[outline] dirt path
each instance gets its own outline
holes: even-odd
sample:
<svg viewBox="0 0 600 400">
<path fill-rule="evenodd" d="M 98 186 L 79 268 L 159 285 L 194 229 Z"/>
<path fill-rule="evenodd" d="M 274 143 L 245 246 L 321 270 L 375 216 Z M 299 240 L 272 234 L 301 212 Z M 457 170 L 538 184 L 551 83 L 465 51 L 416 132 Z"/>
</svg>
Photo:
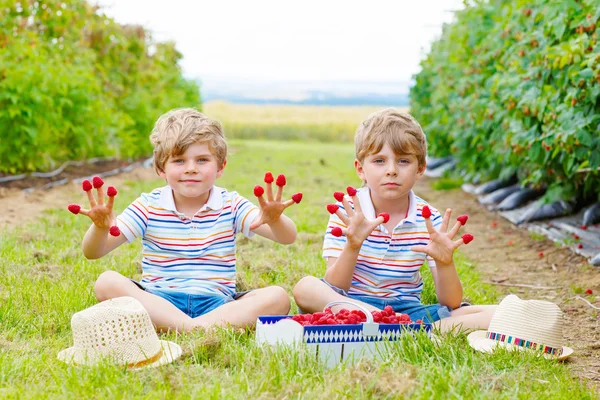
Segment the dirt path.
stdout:
<svg viewBox="0 0 600 400">
<path fill-rule="evenodd" d="M 484 280 L 496 284 L 500 292 L 504 294 L 512 293 L 526 299 L 548 300 L 557 303 L 565 313 L 565 329 L 564 334 L 569 347 L 575 348 L 575 355 L 569 362 L 575 374 L 593 380 L 597 386 L 600 382 L 600 314 L 583 301 L 575 299 L 576 291 L 592 289 L 594 295 L 579 294 L 597 307 L 600 305 L 596 295 L 600 293 L 600 268 L 588 265 L 585 259 L 575 254 L 565 247 L 556 247 L 552 241 L 546 239 L 540 240 L 534 239 L 526 229 L 517 228 L 494 212 L 490 212 L 479 204 L 475 196 L 467 194 L 459 189 L 448 191 L 435 191 L 430 186 L 431 180 L 424 179 L 415 190 L 419 195 L 443 212 L 447 208 L 452 208 L 454 217 L 463 214 L 469 214 L 469 219 L 465 231 L 473 234 L 476 239 L 467 246 L 462 247 L 463 251 L 476 265 Z M 518 284 L 552 287 L 557 289 L 533 289 L 504 285 Z"/>
<path fill-rule="evenodd" d="M 565 335 L 568 345 L 574 348 L 575 354 L 569 362 L 575 374 L 600 384 L 600 320 L 598 312 L 582 301 L 574 299 L 578 290 L 592 289 L 595 294 L 600 294 L 600 269 L 587 265 L 584 259 L 574 254 L 567 248 L 558 248 L 549 240 L 536 240 L 525 229 L 518 229 L 509 222 L 480 206 L 475 197 L 467 194 L 458 189 L 450 191 L 435 191 L 430 186 L 431 180 L 424 179 L 416 189 L 418 194 L 442 211 L 449 207 L 455 209 L 454 216 L 469 214 L 468 231 L 477 239 L 462 248 L 466 255 L 475 262 L 485 281 L 504 285 L 519 284 L 556 287 L 556 289 L 532 289 L 515 286 L 497 286 L 503 294 L 513 293 L 527 299 L 545 299 L 557 303 L 565 313 L 566 319 Z M 45 210 L 51 208 L 62 208 L 73 202 L 86 203 L 78 185 L 70 184 L 43 191 L 36 191 L 28 194 L 16 189 L 0 189 L 0 229 L 11 228 L 33 220 Z M 119 188 L 126 181 L 152 179 L 156 177 L 152 168 L 138 168 L 130 172 L 111 177 L 109 182 Z M 595 296 L 580 295 L 600 307 Z"/>
</svg>

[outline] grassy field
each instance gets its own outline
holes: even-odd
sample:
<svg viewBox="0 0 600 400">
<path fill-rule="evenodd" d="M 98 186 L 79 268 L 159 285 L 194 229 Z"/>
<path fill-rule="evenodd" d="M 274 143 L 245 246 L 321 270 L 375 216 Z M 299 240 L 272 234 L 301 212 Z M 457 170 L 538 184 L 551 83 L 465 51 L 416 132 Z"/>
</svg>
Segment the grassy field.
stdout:
<svg viewBox="0 0 600 400">
<path fill-rule="evenodd" d="M 374 106 L 348 106 L 340 107 L 332 106 L 256 105 L 233 104 L 220 101 L 213 101 L 203 104 L 203 111 L 208 116 L 219 120 L 223 123 L 227 137 L 249 139 L 308 140 L 327 142 L 352 142 L 358 124 L 370 114 L 383 108 Z"/>
<path fill-rule="evenodd" d="M 37 222 L 0 235 L 0 398 L 200 398 L 204 399 L 335 398 L 495 398 L 547 398 L 558 399 L 595 398 L 596 394 L 570 375 L 568 366 L 526 354 L 501 352 L 491 356 L 477 353 L 468 346 L 464 335 L 446 335 L 438 345 L 423 337 L 404 337 L 385 360 L 326 370 L 303 352 L 257 348 L 254 344 L 254 333 L 223 330 L 208 334 L 166 335 L 184 347 L 184 357 L 170 365 L 150 370 L 128 371 L 108 365 L 91 368 L 67 366 L 56 359 L 57 352 L 72 345 L 70 322 L 72 314 L 96 303 L 92 290 L 93 282 L 102 271 L 114 270 L 136 279 L 140 278 L 140 242 L 121 248 L 97 261 L 86 261 L 80 250 L 81 240 L 88 224 L 87 219 L 71 215 L 64 209 L 50 212 Z M 305 195 L 302 203 L 290 209 L 288 215 L 296 221 L 300 233 L 296 244 L 284 246 L 258 239 L 240 239 L 238 250 L 239 290 L 274 284 L 290 290 L 299 279 L 308 274 L 322 276 L 325 266 L 320 253 L 328 215 L 324 205 L 332 201 L 333 190 L 360 183 L 352 170 L 353 149 L 350 144 L 303 143 L 231 140 L 232 151 L 226 171 L 218 184 L 252 199 L 252 189 L 267 170 L 288 175 L 287 195 L 301 190 Z M 475 266 L 459 255 L 457 263 L 467 298 L 476 304 L 498 302 L 497 293 L 479 280 Z M 162 185 L 161 181 L 136 181 L 119 188 L 116 209 L 121 210 L 141 192 Z M 424 302 L 435 302 L 431 277 L 425 272 Z M 81 193 L 74 193 L 74 202 L 83 200 Z"/>
</svg>

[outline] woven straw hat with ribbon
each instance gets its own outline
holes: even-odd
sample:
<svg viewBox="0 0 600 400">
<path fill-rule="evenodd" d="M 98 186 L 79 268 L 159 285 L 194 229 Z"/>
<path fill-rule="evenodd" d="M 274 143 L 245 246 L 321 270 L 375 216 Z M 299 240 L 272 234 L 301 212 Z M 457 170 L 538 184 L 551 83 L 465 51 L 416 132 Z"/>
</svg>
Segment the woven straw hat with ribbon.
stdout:
<svg viewBox="0 0 600 400">
<path fill-rule="evenodd" d="M 491 352 L 498 347 L 503 347 L 508 349 L 521 350 L 529 349 L 538 352 L 548 358 L 561 360 L 565 359 L 573 353 L 573 349 L 563 346 L 563 313 L 556 304 L 547 301 L 533 300 L 523 300 L 514 295 L 509 295 L 500 303 L 491 320 L 487 331 L 475 331 L 468 335 L 468 342 L 475 349 L 484 352 Z"/>
<path fill-rule="evenodd" d="M 106 358 L 115 363 L 131 369 L 136 369 L 146 367 L 154 367 L 169 363 L 181 356 L 182 350 L 180 346 L 175 343 L 159 339 L 149 315 L 140 302 L 132 297 L 120 297 L 113 299 L 107 300 L 74 314 L 71 320 L 71 325 L 73 334 L 74 346 L 59 352 L 58 357 L 61 361 L 79 365 L 93 365 Z"/>
</svg>

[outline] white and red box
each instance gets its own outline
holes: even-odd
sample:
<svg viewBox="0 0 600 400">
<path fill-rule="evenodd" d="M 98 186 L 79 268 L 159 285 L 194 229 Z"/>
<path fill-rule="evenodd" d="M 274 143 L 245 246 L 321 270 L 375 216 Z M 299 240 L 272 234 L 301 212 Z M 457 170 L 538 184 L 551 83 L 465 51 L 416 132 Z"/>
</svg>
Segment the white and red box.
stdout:
<svg viewBox="0 0 600 400">
<path fill-rule="evenodd" d="M 381 324 L 373 322 L 371 313 L 355 304 L 347 303 L 362 309 L 367 316 L 367 322 L 358 324 L 340 325 L 324 325 L 304 326 L 293 320 L 291 316 L 259 316 L 256 325 L 256 340 L 258 344 L 281 345 L 305 345 L 316 358 L 324 362 L 327 367 L 332 367 L 340 363 L 351 363 L 361 358 L 382 358 L 391 348 L 390 343 L 397 340 L 403 335 L 423 331 L 431 338 L 431 324 Z M 325 308 L 341 304 L 342 302 L 329 303 Z"/>
</svg>

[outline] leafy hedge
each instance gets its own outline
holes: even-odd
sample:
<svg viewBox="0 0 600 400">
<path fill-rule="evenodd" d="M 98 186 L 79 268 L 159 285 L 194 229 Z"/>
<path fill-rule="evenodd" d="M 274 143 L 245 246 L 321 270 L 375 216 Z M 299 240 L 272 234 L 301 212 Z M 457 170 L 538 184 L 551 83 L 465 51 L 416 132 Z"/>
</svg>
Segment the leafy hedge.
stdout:
<svg viewBox="0 0 600 400">
<path fill-rule="evenodd" d="M 433 44 L 430 53 L 421 63 L 422 71 L 415 76 L 416 84 L 411 90 L 411 110 L 428 135 L 432 156 L 456 156 L 468 179 L 506 177 L 517 172 L 523 184 L 548 187 L 547 201 L 574 197 L 597 198 L 600 191 L 600 46 L 597 39 L 600 32 L 600 5 L 597 0 L 492 0 L 471 2 L 456 14 L 456 21 L 444 27 L 441 38 Z"/>
<path fill-rule="evenodd" d="M 151 152 L 148 136 L 157 117 L 172 107 L 200 106 L 200 92 L 196 83 L 183 78 L 178 62 L 182 58 L 172 42 L 156 43 L 142 27 L 120 25 L 104 15 L 99 9 L 83 0 L 55 0 L 40 2 L 29 0 L 2 0 L 0 6 L 0 160 L 0 172 L 10 173 L 48 169 L 66 160 L 74 160 L 100 156 L 137 157 Z"/>
</svg>

